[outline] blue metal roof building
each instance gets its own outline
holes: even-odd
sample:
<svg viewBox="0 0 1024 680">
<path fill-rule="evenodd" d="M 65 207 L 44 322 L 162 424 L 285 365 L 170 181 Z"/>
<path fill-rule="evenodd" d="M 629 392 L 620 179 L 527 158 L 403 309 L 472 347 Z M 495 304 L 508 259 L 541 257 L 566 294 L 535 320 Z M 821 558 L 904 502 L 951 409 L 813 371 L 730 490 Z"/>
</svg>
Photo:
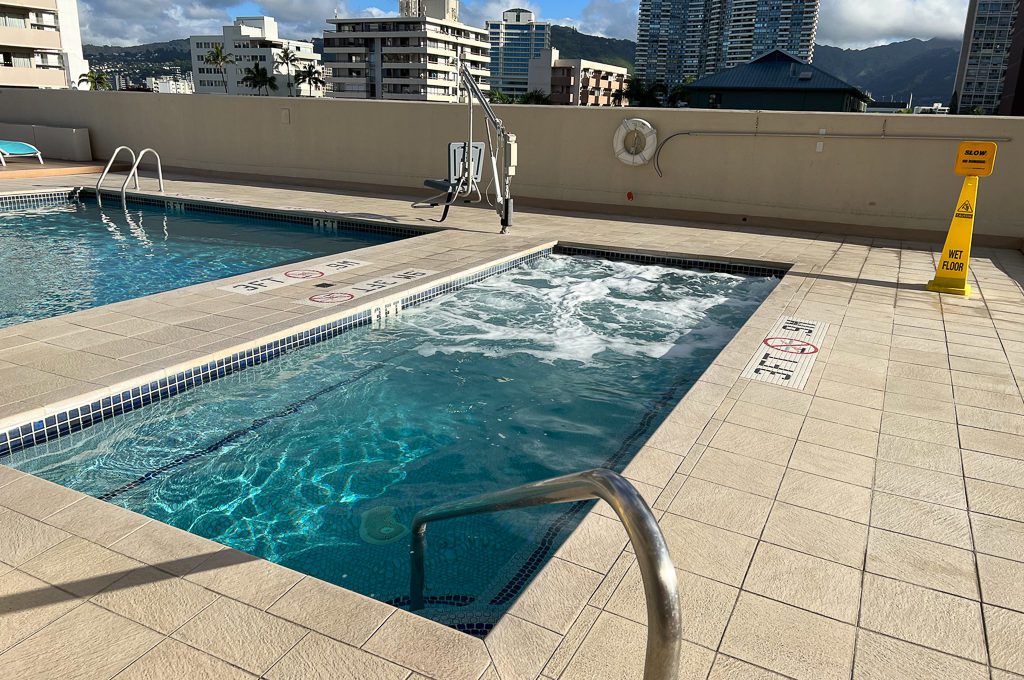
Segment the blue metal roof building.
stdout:
<svg viewBox="0 0 1024 680">
<path fill-rule="evenodd" d="M 683 87 L 691 108 L 712 108 L 768 110 L 851 112 L 864 112 L 872 99 L 868 93 L 836 77 L 781 50 L 773 50 L 745 64 L 697 80 Z"/>
</svg>

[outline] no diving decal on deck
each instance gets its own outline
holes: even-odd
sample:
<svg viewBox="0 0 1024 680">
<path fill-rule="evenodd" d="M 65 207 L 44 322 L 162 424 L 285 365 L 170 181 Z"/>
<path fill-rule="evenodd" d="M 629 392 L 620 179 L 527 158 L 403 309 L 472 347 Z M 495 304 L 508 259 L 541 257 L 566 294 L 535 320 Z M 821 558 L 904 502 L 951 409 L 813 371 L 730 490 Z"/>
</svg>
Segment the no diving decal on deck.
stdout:
<svg viewBox="0 0 1024 680">
<path fill-rule="evenodd" d="M 340 304 L 351 301 L 363 296 L 385 290 L 438 273 L 432 270 L 418 269 L 408 269 L 399 272 L 358 283 L 342 290 L 316 294 L 296 302 L 320 307 Z"/>
<path fill-rule="evenodd" d="M 349 259 L 339 259 L 310 267 L 286 269 L 272 275 L 256 278 L 230 285 L 220 287 L 220 289 L 244 295 L 250 295 L 290 285 L 365 266 L 371 263 Z"/>
<path fill-rule="evenodd" d="M 783 316 L 772 328 L 757 349 L 747 366 L 741 374 L 742 378 L 761 381 L 800 390 L 804 388 L 820 350 L 828 327 L 828 323 L 797 319 Z"/>
</svg>

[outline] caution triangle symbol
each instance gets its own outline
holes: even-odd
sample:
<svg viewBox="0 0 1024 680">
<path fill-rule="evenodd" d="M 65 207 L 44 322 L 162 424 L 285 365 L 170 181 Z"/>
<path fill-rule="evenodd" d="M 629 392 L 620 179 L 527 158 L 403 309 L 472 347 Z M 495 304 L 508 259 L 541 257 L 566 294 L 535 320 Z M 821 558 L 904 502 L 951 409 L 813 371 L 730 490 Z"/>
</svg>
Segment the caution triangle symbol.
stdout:
<svg viewBox="0 0 1024 680">
<path fill-rule="evenodd" d="M 969 200 L 965 200 L 958 208 L 958 212 L 966 213 L 970 214 L 974 212 L 973 208 Z"/>
</svg>

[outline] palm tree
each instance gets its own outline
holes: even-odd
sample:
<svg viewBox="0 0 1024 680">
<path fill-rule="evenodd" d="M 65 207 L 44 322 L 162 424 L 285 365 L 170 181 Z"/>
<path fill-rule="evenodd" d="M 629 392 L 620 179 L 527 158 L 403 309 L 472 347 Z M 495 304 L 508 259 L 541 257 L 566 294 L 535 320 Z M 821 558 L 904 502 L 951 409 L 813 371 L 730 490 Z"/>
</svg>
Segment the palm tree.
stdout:
<svg viewBox="0 0 1024 680">
<path fill-rule="evenodd" d="M 495 104 L 511 104 L 515 103 L 515 99 L 512 97 L 499 90 L 491 90 L 488 96 L 489 102 Z"/>
<path fill-rule="evenodd" d="M 524 94 L 519 97 L 517 103 L 524 104 L 545 105 L 549 105 L 552 103 L 550 95 L 540 90 L 533 90 Z"/>
<path fill-rule="evenodd" d="M 292 96 L 292 69 L 299 64 L 299 57 L 289 46 L 285 46 L 275 57 L 274 62 L 278 65 L 286 67 L 288 79 L 287 84 L 289 92 L 289 96 Z"/>
<path fill-rule="evenodd" d="M 78 82 L 78 86 L 87 85 L 87 89 L 96 90 L 108 90 L 112 89 L 110 77 L 106 74 L 99 71 L 92 70 L 79 76 Z"/>
<path fill-rule="evenodd" d="M 225 94 L 229 91 L 226 78 L 226 66 L 235 64 L 235 57 L 230 53 L 226 53 L 222 43 L 215 43 L 213 49 L 209 50 L 203 58 L 203 63 L 220 70 L 222 76 Z"/>
<path fill-rule="evenodd" d="M 662 107 L 662 97 L 667 96 L 667 89 L 663 83 L 650 83 L 641 80 L 635 76 L 631 76 L 627 79 L 625 88 L 621 96 L 629 101 L 629 105 L 635 107 Z"/>
<path fill-rule="evenodd" d="M 266 68 L 256 63 L 250 68 L 245 68 L 242 80 L 243 85 L 252 89 L 256 90 L 258 96 L 265 90 L 267 95 L 269 96 L 270 91 L 277 91 L 278 87 L 276 77 L 269 74 Z"/>
<path fill-rule="evenodd" d="M 304 84 L 308 85 L 310 90 L 310 97 L 316 91 L 324 88 L 326 83 L 322 76 L 322 71 L 313 63 L 308 63 L 296 73 L 295 81 L 298 88 L 298 95 L 301 96 L 301 85 Z"/>
</svg>

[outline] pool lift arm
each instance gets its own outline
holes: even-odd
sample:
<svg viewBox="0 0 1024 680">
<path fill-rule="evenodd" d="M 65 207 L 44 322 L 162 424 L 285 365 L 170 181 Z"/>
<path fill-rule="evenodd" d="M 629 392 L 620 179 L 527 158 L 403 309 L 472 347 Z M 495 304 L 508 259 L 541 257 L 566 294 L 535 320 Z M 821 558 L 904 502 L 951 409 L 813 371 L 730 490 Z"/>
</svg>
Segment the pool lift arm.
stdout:
<svg viewBox="0 0 1024 680">
<path fill-rule="evenodd" d="M 451 206 L 460 201 L 467 204 L 480 202 L 489 188 L 481 192 L 480 185 L 483 169 L 476 166 L 482 161 L 473 150 L 474 103 L 480 104 L 486 119 L 487 147 L 495 190 L 495 201 L 492 205 L 500 217 L 501 233 L 506 233 L 512 224 L 514 209 L 510 190 L 511 178 L 516 174 L 517 158 L 517 136 L 507 131 L 501 119 L 497 117 L 489 102 L 470 72 L 466 61 L 458 59 L 458 71 L 461 90 L 465 90 L 469 113 L 469 129 L 468 140 L 464 144 L 456 143 L 452 146 L 461 147 L 457 167 L 450 167 L 447 180 L 425 180 L 424 185 L 429 188 L 442 190 L 439 194 L 413 204 L 414 208 L 445 206 L 440 222 L 446 219 Z M 496 139 L 492 141 L 491 132 L 493 128 Z"/>
</svg>

